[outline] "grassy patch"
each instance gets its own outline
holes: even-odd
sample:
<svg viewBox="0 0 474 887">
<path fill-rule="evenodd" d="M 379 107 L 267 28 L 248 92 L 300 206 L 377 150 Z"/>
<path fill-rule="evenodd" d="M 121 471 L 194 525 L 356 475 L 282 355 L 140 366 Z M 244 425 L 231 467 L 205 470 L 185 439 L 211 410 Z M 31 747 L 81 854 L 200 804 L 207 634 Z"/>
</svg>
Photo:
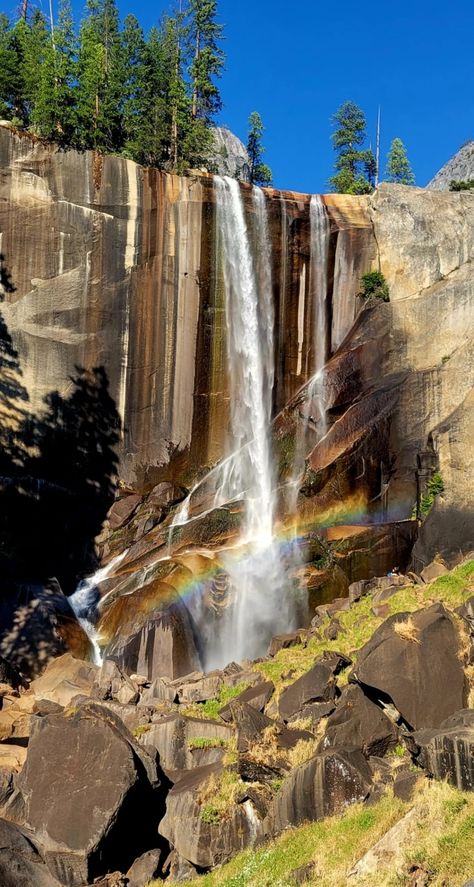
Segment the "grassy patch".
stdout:
<svg viewBox="0 0 474 887">
<path fill-rule="evenodd" d="M 213 812 L 213 822 L 218 822 L 227 817 L 232 809 L 239 795 L 243 792 L 244 786 L 237 772 L 232 769 L 225 769 L 218 775 L 214 773 L 203 783 L 199 787 L 196 795 L 196 799 L 201 808 L 201 819 L 205 816 L 209 817 L 211 808 Z M 208 818 L 203 821 L 210 822 Z"/>
<path fill-rule="evenodd" d="M 218 748 L 222 748 L 226 746 L 226 740 L 219 738 L 214 738 L 197 737 L 189 739 L 188 745 L 190 749 L 199 749 Z"/>
<path fill-rule="evenodd" d="M 152 725 L 148 724 L 141 724 L 143 725 L 139 725 L 133 729 L 132 733 L 135 738 L 139 738 L 143 735 L 150 731 Z"/>
<path fill-rule="evenodd" d="M 219 712 L 222 707 L 245 691 L 249 685 L 244 682 L 233 687 L 225 686 L 222 688 L 218 696 L 203 703 L 196 703 L 183 709 L 183 714 L 195 717 L 199 717 L 204 719 L 219 720 Z"/>
<path fill-rule="evenodd" d="M 283 833 L 277 840 L 255 849 L 245 850 L 223 867 L 187 883 L 191 887 L 295 887 L 290 872 L 312 860 L 315 864 L 315 878 L 308 882 L 309 887 L 345 887 L 352 882 L 348 871 L 413 805 L 417 811 L 414 828 L 410 832 L 407 843 L 403 848 L 401 872 L 394 871 L 391 859 L 382 858 L 376 872 L 353 882 L 367 887 L 394 887 L 409 884 L 408 867 L 415 861 L 433 872 L 434 878 L 429 887 L 458 887 L 472 876 L 472 861 L 474 853 L 474 794 L 465 794 L 444 783 L 430 783 L 426 781 L 413 802 L 408 804 L 396 799 L 390 791 L 377 803 L 368 808 L 360 804 L 350 807 L 342 816 L 307 824 Z M 215 816 L 214 810 L 208 810 L 207 816 Z"/>
</svg>

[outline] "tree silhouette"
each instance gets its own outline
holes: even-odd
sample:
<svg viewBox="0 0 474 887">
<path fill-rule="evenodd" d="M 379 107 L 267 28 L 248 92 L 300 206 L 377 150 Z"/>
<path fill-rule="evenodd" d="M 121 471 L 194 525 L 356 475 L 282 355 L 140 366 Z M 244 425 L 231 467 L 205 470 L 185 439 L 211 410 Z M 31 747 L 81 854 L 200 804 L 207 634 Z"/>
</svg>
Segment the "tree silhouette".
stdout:
<svg viewBox="0 0 474 887">
<path fill-rule="evenodd" d="M 45 396 L 45 412 L 33 417 L 28 410 L 28 394 L 23 384 L 19 358 L 4 320 L 0 313 L 0 580 L 4 592 L 24 583 L 42 583 L 55 576 L 66 594 L 73 591 L 79 578 L 93 571 L 97 565 L 94 541 L 114 497 L 117 463 L 115 448 L 119 440 L 120 418 L 108 390 L 108 380 L 104 366 L 88 370 L 77 366 L 67 397 L 56 391 Z M 0 281 L 3 293 L 15 291 L 3 259 L 0 255 Z"/>
</svg>

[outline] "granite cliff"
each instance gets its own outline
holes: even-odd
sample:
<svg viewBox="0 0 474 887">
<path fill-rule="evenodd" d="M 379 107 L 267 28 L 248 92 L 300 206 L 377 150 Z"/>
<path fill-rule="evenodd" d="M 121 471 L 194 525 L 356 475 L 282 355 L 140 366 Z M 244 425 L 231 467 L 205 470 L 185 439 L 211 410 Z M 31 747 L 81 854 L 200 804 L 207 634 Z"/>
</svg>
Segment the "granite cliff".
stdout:
<svg viewBox="0 0 474 887">
<path fill-rule="evenodd" d="M 344 814 L 347 805 L 370 800 L 374 841 L 390 827 L 400 830 L 387 851 L 388 833 L 367 852 L 366 838 L 336 864 L 340 885 L 354 875 L 374 884 L 380 861 L 420 885 L 433 873 L 410 845 L 412 809 L 426 812 L 431 777 L 447 780 L 431 819 L 473 807 L 460 793 L 474 789 L 472 701 L 474 533 L 472 494 L 474 410 L 474 195 L 383 185 L 370 197 L 312 196 L 257 188 L 203 173 L 179 179 L 116 157 L 66 152 L 0 126 L 0 273 L 0 573 L 0 881 L 8 885 L 143 887 L 154 877 L 183 882 L 252 847 L 255 885 L 266 882 L 265 859 L 288 826 L 298 842 L 300 823 Z M 325 869 L 304 850 L 297 871 L 290 853 L 284 874 L 293 882 L 320 883 Z M 383 272 L 390 300 L 362 297 L 360 278 L 371 269 Z M 391 845 L 402 845 L 408 856 L 394 861 Z"/>
</svg>

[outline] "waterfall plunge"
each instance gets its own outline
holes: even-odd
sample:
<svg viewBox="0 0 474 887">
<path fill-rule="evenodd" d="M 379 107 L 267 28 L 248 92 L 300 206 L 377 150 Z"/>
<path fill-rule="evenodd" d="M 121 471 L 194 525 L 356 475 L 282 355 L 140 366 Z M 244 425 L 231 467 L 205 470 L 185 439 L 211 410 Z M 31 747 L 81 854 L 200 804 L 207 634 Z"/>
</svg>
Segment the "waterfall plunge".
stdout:
<svg viewBox="0 0 474 887">
<path fill-rule="evenodd" d="M 222 616 L 207 646 L 205 668 L 220 667 L 229 661 L 259 656 L 264 653 L 271 635 L 294 628 L 294 606 L 277 548 L 273 541 L 274 485 L 270 432 L 272 396 L 274 376 L 273 305 L 271 270 L 271 250 L 264 194 L 259 188 L 252 189 L 254 246 L 246 221 L 240 185 L 236 180 L 215 177 L 217 238 L 218 254 L 222 259 L 225 292 L 230 399 L 230 448 L 233 454 L 222 464 L 215 505 L 243 496 L 245 500 L 245 513 L 239 548 L 225 554 L 224 564 L 234 591 L 234 602 Z"/>
<path fill-rule="evenodd" d="M 313 302 L 315 319 L 313 344 L 315 349 L 313 371 L 314 375 L 309 387 L 309 393 L 312 400 L 316 402 L 319 415 L 319 436 L 323 437 L 327 430 L 326 413 L 324 398 L 324 376 L 323 369 L 327 359 L 327 340 L 328 332 L 327 328 L 326 307 L 328 280 L 327 276 L 330 226 L 328 214 L 324 203 L 318 195 L 312 195 L 310 203 L 310 291 Z"/>
</svg>

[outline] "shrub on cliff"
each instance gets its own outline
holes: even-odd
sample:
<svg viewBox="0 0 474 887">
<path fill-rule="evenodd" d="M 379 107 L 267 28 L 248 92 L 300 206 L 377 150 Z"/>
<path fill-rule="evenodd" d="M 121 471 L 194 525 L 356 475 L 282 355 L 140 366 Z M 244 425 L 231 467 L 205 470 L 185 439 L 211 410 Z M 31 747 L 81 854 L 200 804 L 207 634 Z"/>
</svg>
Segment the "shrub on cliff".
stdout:
<svg viewBox="0 0 474 887">
<path fill-rule="evenodd" d="M 365 299 L 378 299 L 385 302 L 389 302 L 390 301 L 388 285 L 382 271 L 373 270 L 363 275 L 361 279 L 362 288 L 358 295 Z"/>
</svg>

